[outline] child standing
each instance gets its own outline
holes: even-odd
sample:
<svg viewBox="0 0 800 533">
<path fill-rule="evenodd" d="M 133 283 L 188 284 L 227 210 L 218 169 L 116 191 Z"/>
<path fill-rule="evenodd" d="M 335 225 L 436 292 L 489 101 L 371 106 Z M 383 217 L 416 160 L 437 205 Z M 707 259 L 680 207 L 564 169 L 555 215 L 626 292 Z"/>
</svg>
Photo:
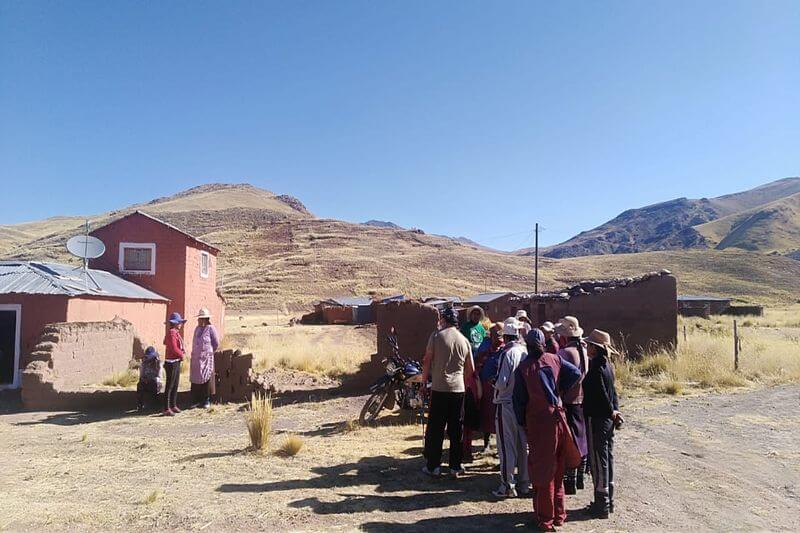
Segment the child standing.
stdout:
<svg viewBox="0 0 800 533">
<path fill-rule="evenodd" d="M 137 387 L 138 407 L 138 411 L 143 411 L 145 407 L 145 398 L 147 398 L 148 402 L 153 401 L 151 405 L 156 403 L 156 399 L 161 389 L 161 369 L 160 356 L 153 346 L 147 348 L 142 359 L 139 370 L 139 381 Z"/>
</svg>

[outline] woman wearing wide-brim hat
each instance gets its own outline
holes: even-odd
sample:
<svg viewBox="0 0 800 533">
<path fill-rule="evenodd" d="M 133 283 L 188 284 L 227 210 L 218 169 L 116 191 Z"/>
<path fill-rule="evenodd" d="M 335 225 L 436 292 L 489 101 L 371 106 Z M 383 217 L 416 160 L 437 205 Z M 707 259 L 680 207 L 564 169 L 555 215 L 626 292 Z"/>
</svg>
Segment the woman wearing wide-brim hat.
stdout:
<svg viewBox="0 0 800 533">
<path fill-rule="evenodd" d="M 615 383 L 614 367 L 609 360 L 609 355 L 616 352 L 612 346 L 610 336 L 607 332 L 595 329 L 585 339 L 589 361 L 589 367 L 583 382 L 583 408 L 586 419 L 587 438 L 589 451 L 589 459 L 594 487 L 594 500 L 589 509 L 594 517 L 608 518 L 610 512 L 614 512 L 614 473 L 613 444 L 614 430 L 620 426 L 624 420 L 620 412 Z"/>
<path fill-rule="evenodd" d="M 216 329 L 211 323 L 212 316 L 208 308 L 201 308 L 196 316 L 197 322 L 193 337 L 190 367 L 190 375 L 192 404 L 206 408 L 210 407 L 211 398 L 215 393 L 214 352 L 218 349 L 220 342 L 219 335 Z"/>
</svg>

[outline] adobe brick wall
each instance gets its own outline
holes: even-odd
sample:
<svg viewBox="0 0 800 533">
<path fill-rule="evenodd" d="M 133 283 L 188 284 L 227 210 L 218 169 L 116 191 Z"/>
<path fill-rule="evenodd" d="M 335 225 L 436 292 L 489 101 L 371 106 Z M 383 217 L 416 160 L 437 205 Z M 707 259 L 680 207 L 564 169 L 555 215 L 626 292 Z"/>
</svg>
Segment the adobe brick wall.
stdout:
<svg viewBox="0 0 800 533">
<path fill-rule="evenodd" d="M 60 295 L 10 294 L 2 294 L 0 298 L 0 304 L 21 304 L 21 311 L 20 368 L 24 368 L 24 356 L 32 351 L 37 344 L 43 328 L 48 324 L 67 321 L 67 312 L 68 298 Z"/>
<path fill-rule="evenodd" d="M 166 302 L 122 300 L 80 297 L 69 299 L 66 322 L 87 322 L 110 321 L 118 317 L 132 324 L 134 330 L 144 344 L 154 346 L 160 350 L 166 333 L 165 317 L 167 306 Z"/>
<path fill-rule="evenodd" d="M 185 268 L 184 307 L 181 314 L 191 320 L 198 312 L 200 308 L 208 308 L 212 315 L 212 322 L 222 337 L 224 333 L 225 304 L 216 292 L 217 266 L 217 258 L 213 253 L 209 253 L 210 260 L 209 269 L 209 276 L 204 278 L 200 274 L 201 254 L 203 250 L 195 246 L 187 245 L 185 249 Z M 195 325 L 192 320 L 189 325 Z"/>
<path fill-rule="evenodd" d="M 437 330 L 439 318 L 439 312 L 436 308 L 414 301 L 400 301 L 376 306 L 377 339 L 378 355 L 384 357 L 391 354 L 391 349 L 386 337 L 394 326 L 400 351 L 403 356 L 422 361 L 430 335 Z"/>
<path fill-rule="evenodd" d="M 83 385 L 96 383 L 116 372 L 125 371 L 134 355 L 134 346 L 140 347 L 135 341 L 135 333 L 132 325 L 123 319 L 107 322 L 59 323 L 46 326 L 35 349 L 26 357 L 26 367 L 22 375 L 22 402 L 25 407 L 31 409 L 54 408 L 61 392 L 73 391 Z"/>
</svg>

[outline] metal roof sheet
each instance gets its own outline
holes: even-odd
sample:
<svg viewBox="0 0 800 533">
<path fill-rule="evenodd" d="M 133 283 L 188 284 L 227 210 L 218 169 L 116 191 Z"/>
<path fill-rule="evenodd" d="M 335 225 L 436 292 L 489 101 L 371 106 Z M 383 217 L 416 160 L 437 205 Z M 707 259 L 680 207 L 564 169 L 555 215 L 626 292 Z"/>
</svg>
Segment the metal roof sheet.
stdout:
<svg viewBox="0 0 800 533">
<path fill-rule="evenodd" d="M 331 298 L 325 301 L 342 306 L 349 307 L 371 306 L 373 302 L 372 299 L 368 297 L 338 297 L 334 298 Z"/>
<path fill-rule="evenodd" d="M 128 299 L 167 301 L 168 299 L 136 284 L 105 271 L 90 269 L 85 270 L 71 266 L 55 263 L 12 261 L 0 261 L 0 294 L 42 294 L 51 295 L 108 297 Z"/>
<path fill-rule="evenodd" d="M 724 298 L 708 296 L 685 295 L 681 295 L 676 299 L 679 301 L 705 301 L 724 302 L 728 302 L 732 301 L 732 298 Z"/>
<path fill-rule="evenodd" d="M 513 293 L 506 291 L 508 292 L 492 292 L 482 293 L 472 297 L 464 300 L 464 304 L 475 303 L 486 303 L 491 302 L 497 299 Z"/>
</svg>

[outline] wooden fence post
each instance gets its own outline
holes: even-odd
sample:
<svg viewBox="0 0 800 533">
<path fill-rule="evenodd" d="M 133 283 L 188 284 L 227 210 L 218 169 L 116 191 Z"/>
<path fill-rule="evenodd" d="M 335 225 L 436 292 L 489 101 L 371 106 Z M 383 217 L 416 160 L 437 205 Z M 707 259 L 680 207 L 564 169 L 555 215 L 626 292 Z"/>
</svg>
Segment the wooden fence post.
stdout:
<svg viewBox="0 0 800 533">
<path fill-rule="evenodd" d="M 687 341 L 687 329 L 685 324 L 683 327 L 683 333 L 684 343 L 688 342 Z"/>
<path fill-rule="evenodd" d="M 735 371 L 738 371 L 739 365 L 739 357 L 740 345 L 738 332 L 737 321 L 735 320 L 733 321 L 734 343 L 734 367 Z"/>
</svg>

